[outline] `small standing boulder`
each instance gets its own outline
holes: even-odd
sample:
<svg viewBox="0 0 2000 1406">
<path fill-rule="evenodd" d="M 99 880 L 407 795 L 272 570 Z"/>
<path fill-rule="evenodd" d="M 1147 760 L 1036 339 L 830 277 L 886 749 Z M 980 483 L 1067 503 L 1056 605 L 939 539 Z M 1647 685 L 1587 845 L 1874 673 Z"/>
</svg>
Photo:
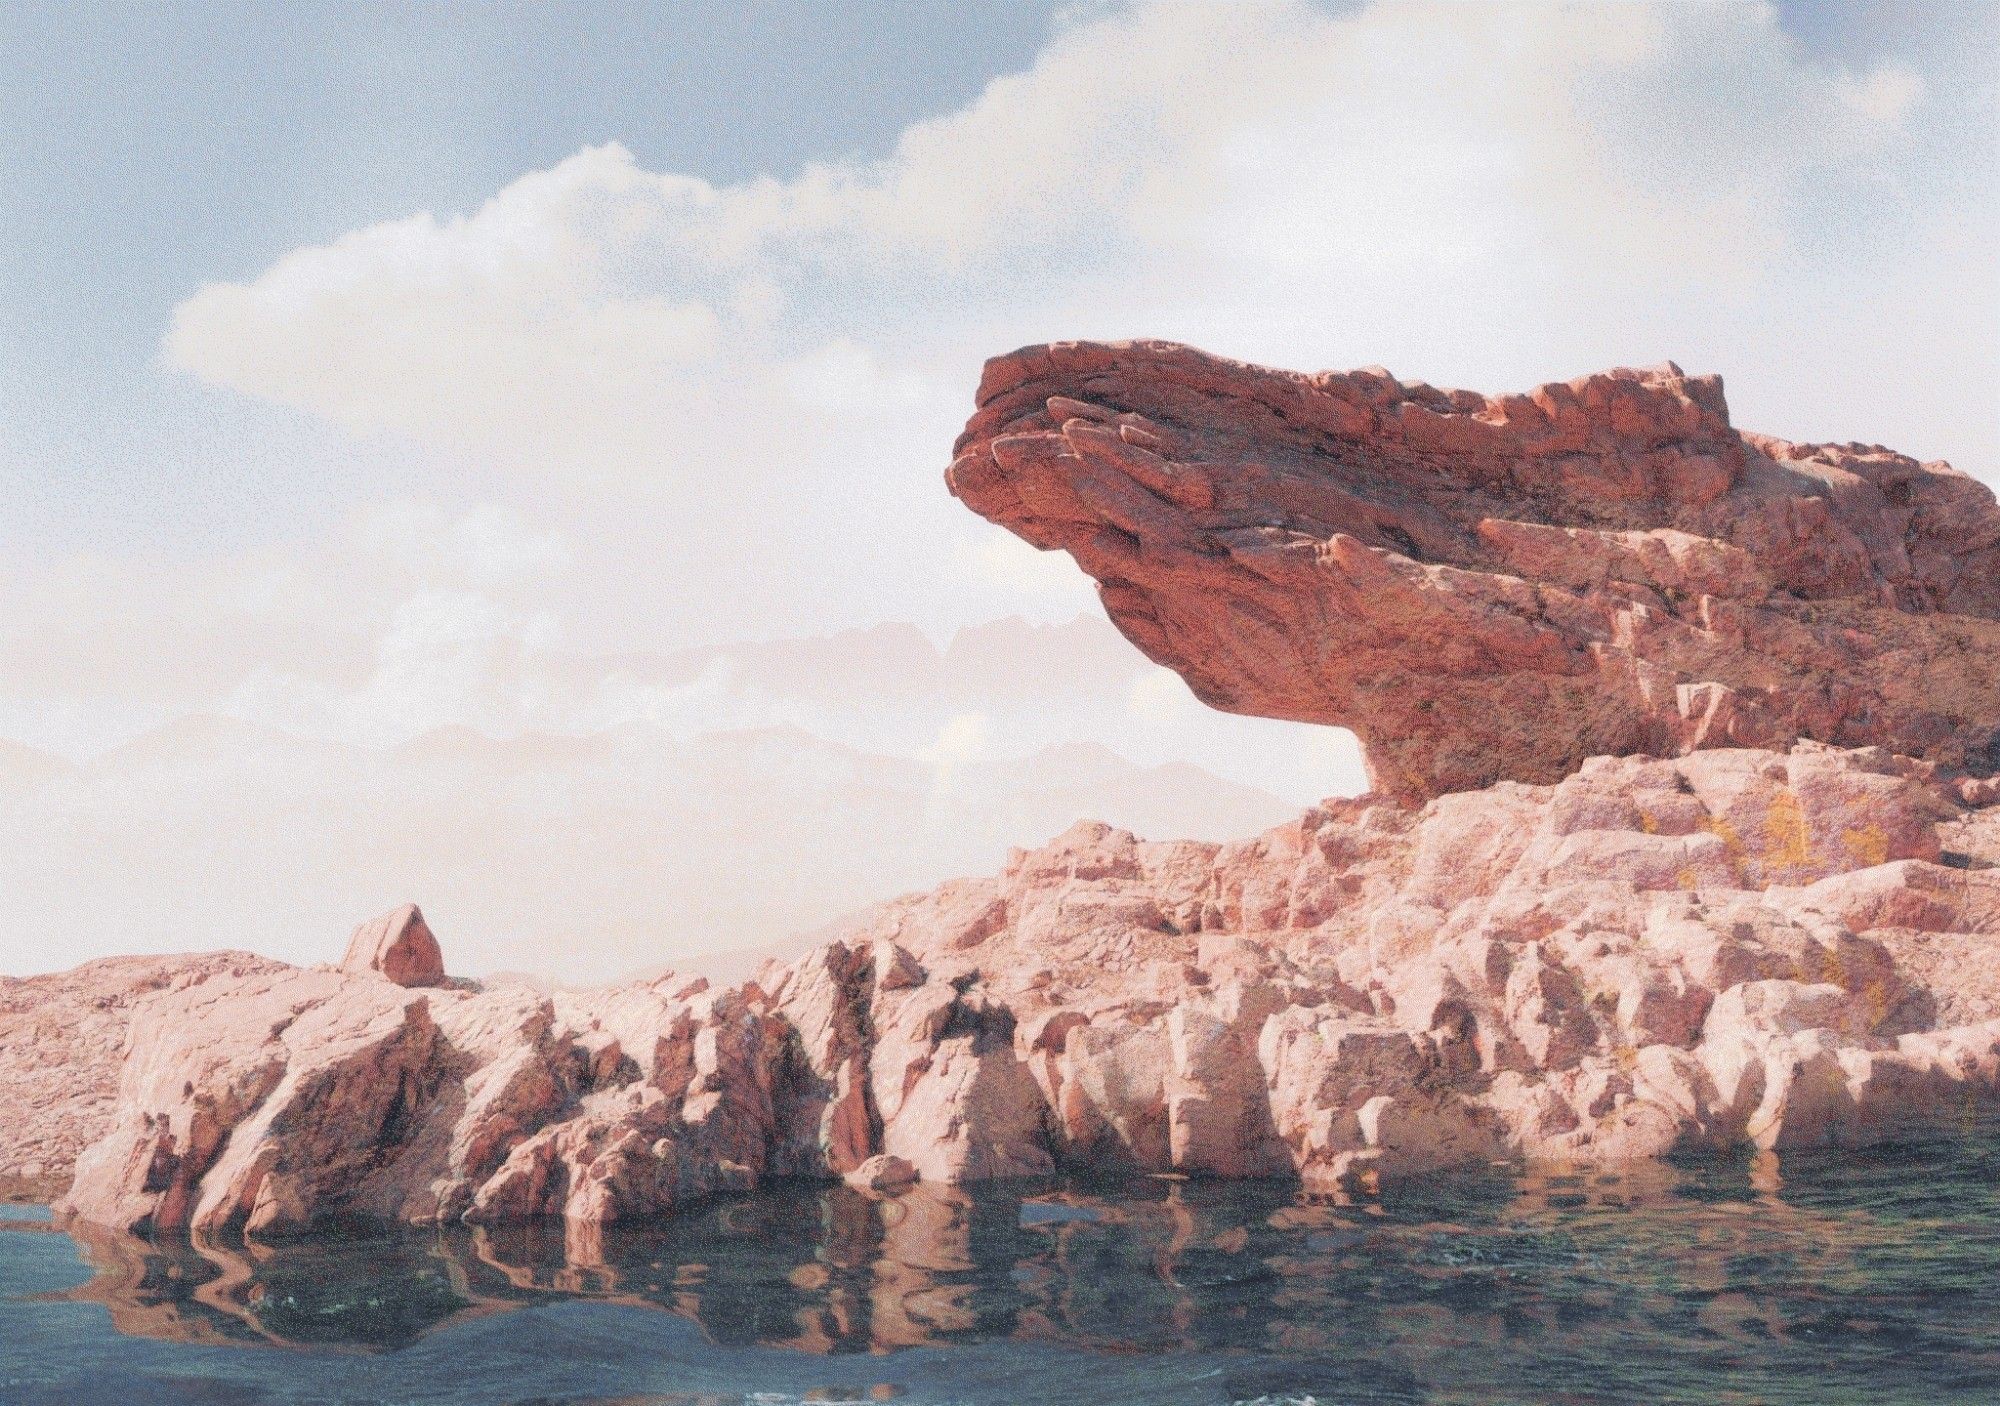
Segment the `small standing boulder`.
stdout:
<svg viewBox="0 0 2000 1406">
<path fill-rule="evenodd" d="M 446 978 L 440 947 L 416 904 L 405 904 L 390 912 L 361 924 L 354 932 L 341 964 L 341 970 L 352 973 L 373 972 L 402 987 L 429 987 L 443 985 Z"/>
<path fill-rule="evenodd" d="M 878 1154 L 869 1158 L 843 1177 L 847 1185 L 863 1192 L 892 1195 L 907 1189 L 917 1183 L 919 1176 L 916 1168 L 904 1158 L 888 1154 Z"/>
</svg>

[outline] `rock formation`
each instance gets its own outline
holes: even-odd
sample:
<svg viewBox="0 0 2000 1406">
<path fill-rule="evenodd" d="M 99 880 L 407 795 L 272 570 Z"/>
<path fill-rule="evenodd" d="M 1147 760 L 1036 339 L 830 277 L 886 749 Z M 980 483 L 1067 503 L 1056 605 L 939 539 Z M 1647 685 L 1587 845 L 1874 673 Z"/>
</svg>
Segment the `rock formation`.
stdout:
<svg viewBox="0 0 2000 1406">
<path fill-rule="evenodd" d="M 151 996 L 222 976 L 275 968 L 281 965 L 246 953 L 223 952 L 191 956 L 125 957 L 97 960 L 66 972 L 27 978 L 0 977 L 0 1201 L 14 1191 L 37 1197 L 66 1183 L 78 1154 L 111 1126 L 122 1056 L 132 1007 Z"/>
<path fill-rule="evenodd" d="M 1713 746 L 1783 746 L 1798 738 L 1887 748 L 1980 776 L 2000 765 L 2000 507 L 1973 478 L 1871 445 L 1797 445 L 1731 428 L 1720 381 L 1663 368 L 1614 371 L 1499 398 L 1400 382 L 1381 370 L 1303 375 L 1252 367 L 1165 342 L 1036 346 L 990 361 L 948 479 L 957 497 L 1039 548 L 1065 550 L 1098 581 L 1106 610 L 1131 641 L 1219 709 L 1351 727 L 1362 739 L 1377 789 L 1414 798 L 1511 780 L 1553 782 L 1596 755 L 1678 755 Z"/>
<path fill-rule="evenodd" d="M 725 990 L 675 977 L 579 993 L 450 980 L 414 907 L 362 927 L 339 969 L 215 961 L 134 1002 L 113 1122 L 78 1161 L 67 1212 L 112 1227 L 282 1234 L 336 1215 L 479 1224 L 562 1215 L 575 1254 L 603 1227 L 779 1176 L 846 1180 L 856 1194 L 1075 1170 L 1293 1177 L 1326 1189 L 1493 1158 L 1603 1164 L 1697 1148 L 1839 1146 L 1952 1134 L 2000 1107 L 2000 793 L 1990 778 L 2000 511 L 1972 481 L 1877 450 L 1796 447 L 1731 431 L 1714 381 L 1621 372 L 1498 401 L 1401 385 L 1380 374 L 1293 378 L 1148 345 L 1035 349 L 993 363 L 952 486 L 982 512 L 1083 562 L 1126 632 L 1220 705 L 1359 727 L 1384 788 L 1237 844 L 1157 843 L 1085 823 L 1002 870 L 878 906 L 802 957 Z"/>
<path fill-rule="evenodd" d="M 1012 858 L 1002 874 L 886 904 L 799 960 L 725 991 L 674 979 L 546 997 L 522 987 L 406 989 L 375 973 L 277 967 L 225 970 L 146 998 L 136 1011 L 114 1128 L 81 1159 L 69 1210 L 112 1226 L 282 1233 L 331 1214 L 480 1223 L 559 1213 L 584 1226 L 642 1216 L 774 1176 L 845 1177 L 864 1187 L 1113 1169 L 1229 1176 L 1296 1175 L 1317 1186 L 1354 1186 L 1388 1174 L 1509 1156 L 1591 1164 L 1700 1147 L 1838 1145 L 1948 1133 L 2000 1104 L 2000 812 L 1967 809 L 1917 765 L 1882 752 L 1801 746 L 1790 752 L 1709 749 L 1680 759 L 1598 758 L 1551 787 L 1507 783 L 1414 806 L 1381 796 L 1328 803 L 1296 823 L 1237 844 L 1151 843 L 1093 824 Z"/>
</svg>

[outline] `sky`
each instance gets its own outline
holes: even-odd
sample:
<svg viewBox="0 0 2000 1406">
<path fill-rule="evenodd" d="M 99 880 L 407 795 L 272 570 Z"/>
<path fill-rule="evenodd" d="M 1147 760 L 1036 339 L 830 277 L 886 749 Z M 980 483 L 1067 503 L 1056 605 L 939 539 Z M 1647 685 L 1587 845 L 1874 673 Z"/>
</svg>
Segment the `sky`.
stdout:
<svg viewBox="0 0 2000 1406">
<path fill-rule="evenodd" d="M 2000 5 L 1888 3 L 1274 3 L 45 4 L 13 0 L 0 13 L 0 729 L 1 970 L 39 970 L 105 951 L 241 945 L 310 960 L 374 909 L 417 898 L 469 971 L 506 963 L 589 977 L 779 940 L 891 885 L 927 884 L 1092 813 L 1219 839 L 1362 783 L 1344 733 L 1213 715 L 1101 626 L 1087 581 L 959 509 L 940 476 L 985 355 L 1057 336 L 1164 336 L 1287 367 L 1386 365 L 1402 376 L 1496 392 L 1663 358 L 1724 375 L 1736 423 L 1793 438 L 1876 441 L 1989 478 L 2000 471 L 2000 229 L 1993 188 Z M 780 825 L 816 805 L 870 817 L 894 842 L 825 824 L 792 840 L 853 881 L 757 905 Z M 1012 761 L 1102 747 L 1090 789 L 994 787 Z M 443 785 L 481 803 L 448 825 L 370 829 L 370 814 L 430 815 Z M 588 741 L 624 748 L 671 800 L 622 787 Z"/>
</svg>

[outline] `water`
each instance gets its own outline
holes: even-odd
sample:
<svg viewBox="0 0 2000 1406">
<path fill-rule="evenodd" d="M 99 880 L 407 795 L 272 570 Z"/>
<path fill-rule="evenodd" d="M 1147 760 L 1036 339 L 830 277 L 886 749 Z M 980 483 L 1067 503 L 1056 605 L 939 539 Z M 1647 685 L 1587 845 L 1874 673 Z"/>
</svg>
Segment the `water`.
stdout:
<svg viewBox="0 0 2000 1406">
<path fill-rule="evenodd" d="M 425 1235 L 362 1230 L 279 1248 L 227 1248 L 55 1233 L 38 1208 L 0 1207 L 15 1228 L 0 1233 L 0 1402 L 15 1406 L 448 1403 L 452 1406 L 773 1406 L 789 1402 L 1014 1403 L 1319 1403 L 1802 1403 L 2000 1402 L 2000 1138 L 1956 1146 L 1734 1161 L 1571 1176 L 1493 1174 L 1431 1181 L 1346 1205 L 1304 1197 L 1288 1186 L 1143 1180 L 1104 1187 L 1049 1183 L 871 1200 L 844 1189 L 793 1187 L 716 1203 L 650 1227 L 568 1239 L 559 1225 Z"/>
</svg>

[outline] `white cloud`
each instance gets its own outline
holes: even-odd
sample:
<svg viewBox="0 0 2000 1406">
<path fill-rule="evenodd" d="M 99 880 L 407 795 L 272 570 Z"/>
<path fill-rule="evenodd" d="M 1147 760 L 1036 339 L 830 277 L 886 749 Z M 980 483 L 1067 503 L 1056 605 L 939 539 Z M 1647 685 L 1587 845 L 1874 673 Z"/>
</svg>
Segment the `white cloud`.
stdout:
<svg viewBox="0 0 2000 1406">
<path fill-rule="evenodd" d="M 1921 75 L 1906 64 L 1886 61 L 1876 65 L 1863 74 L 1841 77 L 1836 88 L 1843 101 L 1864 117 L 1879 123 L 1900 124 L 1924 96 L 1926 85 Z"/>
<path fill-rule="evenodd" d="M 190 719 L 80 767 L 0 746 L 0 971 L 41 971 L 112 953 L 245 946 L 300 962 L 335 960 L 351 924 L 403 901 L 421 901 L 458 973 L 524 968 L 569 981 L 601 980 L 743 947 L 778 947 L 865 904 L 959 874 L 993 871 L 1013 844 L 1042 842 L 1086 815 L 1158 836 L 1231 837 L 1288 819 L 1289 803 L 1182 768 L 1163 774 L 1094 750 L 1084 770 L 1066 753 L 961 765 L 950 786 L 932 765 L 838 747 L 791 728 L 680 739 L 638 724 L 580 739 L 534 734 L 498 741 L 450 729 L 386 751 L 312 742 L 242 724 Z"/>
<path fill-rule="evenodd" d="M 1852 206 L 1861 174 L 1897 157 L 1895 142 L 1924 96 L 1922 76 L 1901 63 L 1850 73 L 1810 63 L 1764 5 L 1467 5 L 1384 2 L 1341 16 L 1302 3 L 1146 4 L 1066 30 L 1027 72 L 999 78 L 968 108 L 910 128 L 887 159 L 717 186 L 687 174 L 646 172 L 621 145 L 592 148 L 513 183 L 471 216 L 396 220 L 287 255 L 251 283 L 212 285 L 181 305 L 166 350 L 201 377 L 368 429 L 390 427 L 456 440 L 587 438 L 641 422 L 658 431 L 729 377 L 780 368 L 820 389 L 908 376 L 942 346 L 961 356 L 995 348 L 1003 330 L 1176 316 L 1189 330 L 1242 338 L 1244 311 L 1320 328 L 1320 347 L 1268 335 L 1307 357 L 1379 332 L 1394 314 L 1460 299 L 1462 318 L 1393 339 L 1437 362 L 1525 370 L 1531 359 L 1573 356 L 1582 318 L 1648 316 L 1645 300 L 1805 272 L 1797 260 L 1821 220 L 1852 228 L 1890 212 Z M 1517 313 L 1538 306 L 1532 342 L 1521 349 Z M 1616 307 L 1575 307 L 1573 297 L 1614 294 Z M 1569 306 L 1541 306 L 1553 287 L 1569 290 Z"/>
<path fill-rule="evenodd" d="M 497 708 L 520 710 L 521 699 L 500 697 L 509 683 L 501 667 L 557 648 L 562 630 L 547 603 L 569 576 L 573 551 L 566 538 L 489 503 L 452 515 L 430 506 L 396 500 L 354 513 L 315 542 L 282 542 L 247 552 L 171 557 L 23 557 L 0 566 L 0 593 L 9 605 L 0 622 L 0 734 L 83 757 L 188 711 L 230 711 L 232 698 L 292 699 L 280 721 L 307 731 L 382 743 L 446 722 L 487 723 Z M 307 695 L 339 702 L 357 721 L 347 730 L 305 717 Z M 369 714 L 412 716 L 404 727 L 364 727 Z M 474 692 L 484 690 L 483 710 L 472 717 Z"/>
<path fill-rule="evenodd" d="M 1003 529 L 994 526 L 964 545 L 961 555 L 969 576 L 993 585 L 1023 601 L 1059 613 L 1093 609 L 1095 602 L 1094 587 L 1089 578 L 1063 554 L 1040 551 Z"/>
<path fill-rule="evenodd" d="M 351 429 L 491 435 L 519 425 L 538 406 L 635 396 L 713 361 L 730 284 L 726 268 L 702 267 L 698 242 L 678 241 L 672 266 L 654 261 L 656 270 L 686 280 L 678 290 L 632 284 L 659 227 L 681 219 L 698 225 L 716 194 L 702 182 L 640 173 L 623 147 L 588 149 L 550 170 L 522 177 L 472 216 L 443 221 L 421 214 L 356 231 L 329 245 L 294 250 L 249 285 L 211 284 L 177 309 L 165 348 L 170 359 L 211 382 L 321 414 Z"/>
<path fill-rule="evenodd" d="M 1159 667 L 1149 671 L 1133 682 L 1130 691 L 1130 705 L 1135 715 L 1151 722 L 1169 722 L 1185 713 L 1193 699 L 1185 682 L 1170 669 Z"/>
<path fill-rule="evenodd" d="M 417 564 L 427 571 L 443 570 L 476 585 L 513 585 L 527 582 L 540 586 L 567 571 L 574 559 L 573 546 L 561 534 L 528 522 L 520 513 L 490 503 L 477 505 L 452 518 L 432 506 L 397 500 L 362 514 L 353 530 L 360 546 L 382 559 Z"/>
<path fill-rule="evenodd" d="M 1168 668 L 1153 668 L 1134 678 L 1126 691 L 1125 716 L 1117 731 L 1128 754 L 1142 760 L 1182 758 L 1248 784 L 1306 804 L 1331 796 L 1360 794 L 1368 787 L 1359 741 L 1346 729 L 1303 726 L 1282 721 L 1221 714 L 1198 701 L 1181 678 Z"/>
<path fill-rule="evenodd" d="M 265 668 L 245 679 L 219 706 L 224 714 L 271 724 L 305 736 L 330 737 L 365 745 L 396 745 L 443 726 L 468 726 L 496 736 L 518 733 L 552 711 L 546 657 L 560 636 L 555 618 L 546 612 L 520 613 L 472 591 L 421 590 L 396 604 L 375 644 L 374 669 L 357 685 L 322 673 L 300 660 L 287 669 Z"/>
<path fill-rule="evenodd" d="M 958 788 L 967 769 L 989 758 L 993 741 L 992 720 L 983 712 L 953 714 L 939 730 L 935 740 L 921 754 L 935 769 L 937 790 L 948 793 Z"/>
<path fill-rule="evenodd" d="M 937 400 L 939 388 L 916 370 L 887 368 L 879 356 L 868 348 L 846 339 L 835 339 L 779 367 L 779 377 L 796 404 L 826 414 L 864 420 L 893 415 Z"/>
</svg>

